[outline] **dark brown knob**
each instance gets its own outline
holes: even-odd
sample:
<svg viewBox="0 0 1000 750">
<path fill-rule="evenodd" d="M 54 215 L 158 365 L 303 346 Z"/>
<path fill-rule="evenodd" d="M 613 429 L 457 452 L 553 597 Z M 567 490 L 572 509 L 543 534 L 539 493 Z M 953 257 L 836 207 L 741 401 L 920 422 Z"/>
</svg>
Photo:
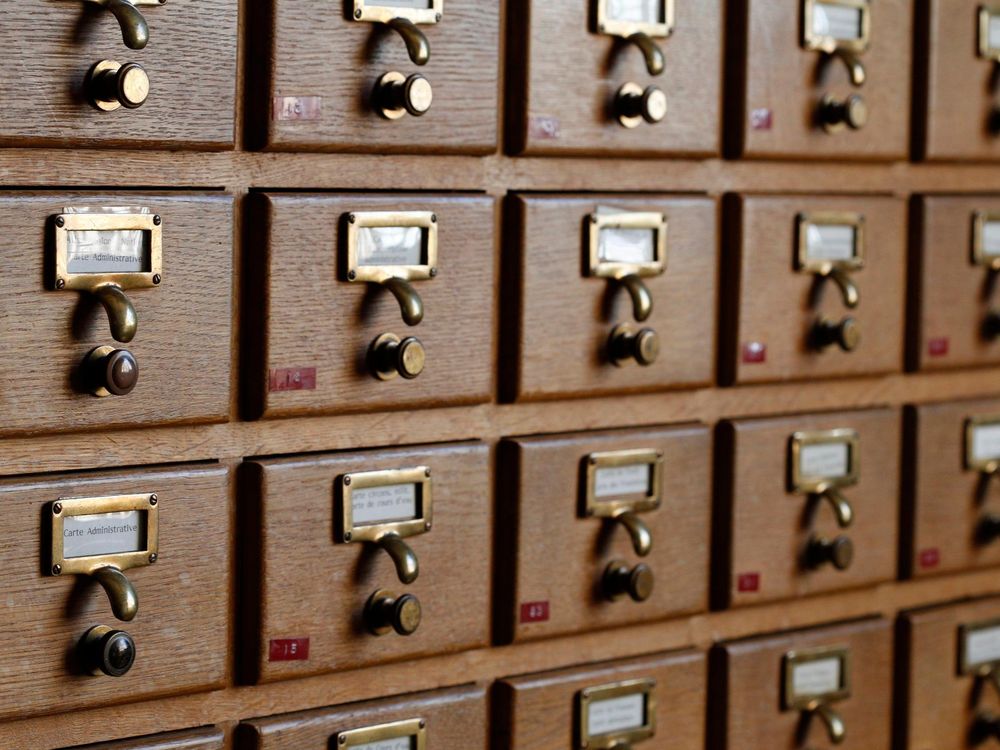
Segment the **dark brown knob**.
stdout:
<svg viewBox="0 0 1000 750">
<path fill-rule="evenodd" d="M 97 63 L 91 71 L 87 84 L 87 90 L 94 106 L 105 111 L 113 111 L 121 107 L 132 109 L 142 106 L 148 98 L 150 91 L 149 76 L 141 65 L 132 62 L 121 64 L 115 61 L 106 60 Z"/>
<path fill-rule="evenodd" d="M 1000 740 L 1000 717 L 991 712 L 985 711 L 981 711 L 976 714 L 970 733 L 971 744 L 978 745 L 992 739 Z"/>
<path fill-rule="evenodd" d="M 980 545 L 987 545 L 996 541 L 1000 536 L 1000 516 L 992 513 L 988 513 L 981 518 L 978 523 L 976 529 L 976 538 Z"/>
<path fill-rule="evenodd" d="M 608 344 L 608 352 L 610 361 L 619 366 L 632 359 L 642 366 L 648 366 L 654 363 L 659 355 L 660 345 L 658 334 L 651 328 L 636 328 L 629 324 L 620 324 L 613 329 Z"/>
<path fill-rule="evenodd" d="M 838 322 L 822 319 L 817 322 L 813 330 L 813 343 L 815 349 L 823 349 L 831 345 L 835 344 L 846 352 L 854 351 L 860 343 L 860 331 L 856 320 L 852 317 L 847 316 Z"/>
<path fill-rule="evenodd" d="M 398 375 L 409 380 L 418 377 L 423 371 L 426 360 L 426 352 L 422 343 L 418 338 L 412 336 L 401 339 L 394 334 L 382 334 L 373 343 L 369 351 L 369 366 L 375 376 L 381 380 L 390 380 Z"/>
<path fill-rule="evenodd" d="M 637 602 L 644 602 L 651 596 L 654 586 L 654 575 L 652 569 L 644 563 L 640 563 L 631 568 L 623 561 L 617 560 L 610 563 L 605 570 L 603 577 L 603 586 L 605 594 L 609 599 L 615 599 L 626 594 L 633 600 Z"/>
<path fill-rule="evenodd" d="M 849 537 L 839 535 L 831 539 L 816 537 L 810 540 L 806 552 L 806 563 L 809 568 L 818 568 L 826 564 L 830 564 L 839 571 L 847 570 L 853 561 L 854 551 L 853 543 Z"/>
<path fill-rule="evenodd" d="M 433 89 L 428 79 L 419 73 L 405 77 L 400 73 L 394 71 L 383 75 L 376 84 L 375 103 L 379 112 L 388 119 L 399 119 L 406 114 L 416 117 L 422 116 L 428 112 L 433 102 Z"/>
<path fill-rule="evenodd" d="M 616 109 L 619 121 L 624 126 L 630 128 L 636 127 L 643 121 L 650 124 L 655 124 L 660 122 L 667 116 L 668 106 L 666 95 L 659 87 L 651 85 L 643 89 L 636 83 L 627 83 L 620 88 L 616 96 Z"/>
<path fill-rule="evenodd" d="M 991 311 L 983 318 L 982 329 L 983 337 L 988 340 L 993 340 L 1000 337 L 1000 312 L 996 311 Z"/>
<path fill-rule="evenodd" d="M 127 349 L 119 349 L 109 346 L 101 346 L 89 353 L 84 365 L 89 390 L 96 395 L 101 396 L 114 395 L 121 396 L 129 394 L 135 387 L 138 381 L 139 369 L 135 358 Z"/>
<path fill-rule="evenodd" d="M 102 625 L 98 625 L 88 630 L 80 641 L 79 648 L 82 661 L 87 672 L 97 675 L 102 673 L 109 676 L 118 677 L 125 675 L 133 666 L 136 655 L 136 647 L 133 638 L 127 632 Z"/>
<path fill-rule="evenodd" d="M 397 596 L 388 590 L 378 590 L 369 599 L 365 607 L 364 620 L 370 632 L 376 635 L 383 635 L 393 630 L 399 635 L 408 636 L 416 632 L 422 619 L 422 609 L 418 598 L 410 593 Z"/>
<path fill-rule="evenodd" d="M 820 122 L 827 131 L 835 131 L 845 127 L 854 130 L 859 130 L 867 124 L 869 114 L 868 107 L 863 97 L 857 94 L 852 94 L 841 100 L 827 94 L 820 103 L 818 114 Z"/>
</svg>

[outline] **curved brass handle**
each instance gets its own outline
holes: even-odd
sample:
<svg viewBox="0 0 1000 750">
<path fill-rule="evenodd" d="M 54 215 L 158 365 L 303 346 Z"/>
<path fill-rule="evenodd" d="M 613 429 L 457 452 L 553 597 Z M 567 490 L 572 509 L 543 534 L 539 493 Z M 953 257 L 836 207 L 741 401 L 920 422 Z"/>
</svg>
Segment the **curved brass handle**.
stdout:
<svg viewBox="0 0 1000 750">
<path fill-rule="evenodd" d="M 816 714 L 824 724 L 827 730 L 831 742 L 835 744 L 842 744 L 846 737 L 846 726 L 841 716 L 830 706 L 824 703 L 819 703 L 810 709 L 812 713 Z"/>
<path fill-rule="evenodd" d="M 138 606 L 138 598 L 134 587 L 122 571 L 112 566 L 104 566 L 96 570 L 91 574 L 104 589 L 109 599 L 113 613 L 117 619 L 127 622 L 132 621 L 137 614 Z"/>
<path fill-rule="evenodd" d="M 429 42 L 425 34 L 410 20 L 402 18 L 394 18 L 387 23 L 388 26 L 398 32 L 402 37 L 406 45 L 409 57 L 414 64 L 422 66 L 429 62 L 431 52 Z"/>
<path fill-rule="evenodd" d="M 149 40 L 149 31 L 147 22 L 139 10 L 127 0 L 93 0 L 113 14 L 119 23 L 125 45 L 130 49 L 139 50 L 145 48 Z"/>
<path fill-rule="evenodd" d="M 377 544 L 388 554 L 395 564 L 397 575 L 402 584 L 411 584 L 417 579 L 419 572 L 418 558 L 411 548 L 401 537 L 394 533 L 387 533 L 376 540 Z"/>
<path fill-rule="evenodd" d="M 112 336 L 117 341 L 124 343 L 132 342 L 137 330 L 137 315 L 133 304 L 121 287 L 111 283 L 99 285 L 92 290 L 103 306 L 108 316 Z"/>
<path fill-rule="evenodd" d="M 836 284 L 842 293 L 844 304 L 851 309 L 856 308 L 859 302 L 859 290 L 847 272 L 841 268 L 834 268 L 829 274 Z"/>
<path fill-rule="evenodd" d="M 835 513 L 838 524 L 840 528 L 849 528 L 853 521 L 853 510 L 851 504 L 843 494 L 838 490 L 834 488 L 828 488 L 821 493 L 822 497 L 829 501 Z"/>
<path fill-rule="evenodd" d="M 422 321 L 424 314 L 424 309 L 421 297 L 410 283 L 402 278 L 390 277 L 380 283 L 391 292 L 399 304 L 403 321 L 410 326 L 416 326 Z"/>
<path fill-rule="evenodd" d="M 631 511 L 626 511 L 614 516 L 614 519 L 622 524 L 629 533 L 635 553 L 641 557 L 645 557 L 650 553 L 652 545 L 652 535 L 650 529 L 640 517 L 635 513 Z"/>
<path fill-rule="evenodd" d="M 650 75 L 657 76 L 661 74 L 665 68 L 665 57 L 659 45 L 650 37 L 645 33 L 639 32 L 628 36 L 626 40 L 636 45 L 642 52 L 644 56 L 647 69 Z"/>
<path fill-rule="evenodd" d="M 628 292 L 632 300 L 634 317 L 637 322 L 642 322 L 648 319 L 652 312 L 653 306 L 653 300 L 648 288 L 642 279 L 636 274 L 628 274 L 618 279 Z"/>
<path fill-rule="evenodd" d="M 866 81 L 866 70 L 862 61 L 854 52 L 844 49 L 839 49 L 833 54 L 842 60 L 848 69 L 850 79 L 852 84 L 857 87 L 863 86 Z"/>
</svg>

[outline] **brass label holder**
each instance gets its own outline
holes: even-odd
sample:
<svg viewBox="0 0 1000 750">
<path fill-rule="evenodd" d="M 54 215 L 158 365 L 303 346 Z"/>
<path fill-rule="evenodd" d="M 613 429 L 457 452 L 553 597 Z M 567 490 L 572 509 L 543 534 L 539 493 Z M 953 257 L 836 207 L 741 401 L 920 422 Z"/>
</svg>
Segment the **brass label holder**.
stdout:
<svg viewBox="0 0 1000 750">
<path fill-rule="evenodd" d="M 372 543 L 383 549 L 394 562 L 399 580 L 405 584 L 412 583 L 418 577 L 419 567 L 417 556 L 404 539 L 431 531 L 433 521 L 433 510 L 431 470 L 428 466 L 418 466 L 411 468 L 348 473 L 337 477 L 336 490 L 338 509 L 336 542 L 346 544 L 364 542 Z M 414 492 L 414 512 L 412 517 L 396 520 L 365 522 L 355 518 L 354 508 L 355 496 L 359 491 L 412 485 Z"/>
<path fill-rule="evenodd" d="M 973 224 L 971 258 L 972 264 L 985 267 L 992 271 L 1000 271 L 1000 252 L 991 252 L 986 237 L 988 227 L 992 224 L 1000 224 L 1000 212 L 982 211 L 976 211 L 973 215 Z M 1000 11 L 998 11 L 998 22 L 1000 22 Z"/>
<path fill-rule="evenodd" d="M 162 281 L 162 221 L 160 215 L 150 214 L 84 213 L 78 214 L 66 213 L 54 216 L 55 240 L 55 254 L 53 288 L 59 291 L 81 291 L 95 295 L 107 312 L 112 335 L 117 341 L 128 343 L 134 338 L 137 327 L 137 318 L 134 306 L 125 290 L 157 287 Z M 106 232 L 139 231 L 148 235 L 149 260 L 148 268 L 142 271 L 88 273 L 69 271 L 70 232 Z"/>
<path fill-rule="evenodd" d="M 584 518 L 608 518 L 623 525 L 629 534 L 635 551 L 640 556 L 647 556 L 651 550 L 652 542 L 651 531 L 638 514 L 658 509 L 662 503 L 663 481 L 663 453 L 649 448 L 619 451 L 591 453 L 582 460 L 583 472 L 581 494 L 581 513 Z M 648 472 L 644 490 L 610 495 L 599 492 L 599 478 L 605 470 L 625 469 L 629 467 L 645 467 Z"/>
<path fill-rule="evenodd" d="M 638 46 L 644 56 L 648 72 L 654 76 L 662 73 L 665 67 L 665 60 L 662 50 L 653 40 L 670 37 L 675 27 L 675 0 L 659 0 L 658 20 L 641 20 L 617 18 L 610 12 L 609 4 L 610 0 L 595 0 L 594 20 L 596 33 L 622 38 Z"/>
<path fill-rule="evenodd" d="M 352 17 L 356 22 L 383 23 L 396 31 L 403 39 L 412 63 L 424 66 L 430 59 L 430 44 L 424 33 L 417 26 L 435 24 L 442 21 L 444 0 L 428 0 L 427 7 L 423 8 L 394 5 L 391 0 L 354 0 Z"/>
<path fill-rule="evenodd" d="M 628 747 L 635 743 L 654 737 L 656 732 L 656 681 L 652 679 L 635 679 L 582 689 L 577 695 L 577 714 L 579 722 L 577 729 L 577 747 L 581 750 L 613 750 L 617 748 Z M 638 725 L 604 731 L 592 731 L 592 725 L 602 704 L 625 700 L 638 696 L 642 702 L 642 720 Z"/>
<path fill-rule="evenodd" d="M 788 477 L 789 489 L 793 493 L 824 498 L 831 504 L 841 528 L 847 528 L 853 522 L 853 509 L 840 490 L 857 484 L 860 478 L 860 436 L 854 429 L 840 428 L 831 430 L 809 431 L 798 431 L 792 434 L 789 441 Z M 835 449 L 841 445 L 846 452 L 846 471 L 834 474 L 810 471 L 807 464 L 815 450 L 830 446 Z"/>
<path fill-rule="evenodd" d="M 158 518 L 159 502 L 156 493 L 75 498 L 61 498 L 50 505 L 50 551 L 49 571 L 52 575 L 79 574 L 92 576 L 105 589 L 116 618 L 130 622 L 137 613 L 138 602 L 135 589 L 123 571 L 152 564 L 158 559 Z M 66 556 L 66 519 L 82 516 L 98 516 L 132 511 L 145 514 L 145 542 L 142 549 L 85 556 Z"/>
<path fill-rule="evenodd" d="M 411 742 L 409 747 L 413 750 L 426 750 L 427 746 L 426 733 L 426 719 L 410 719 L 361 728 L 337 733 L 331 740 L 331 747 L 342 748 L 348 750 L 384 741 L 409 738 Z"/>
<path fill-rule="evenodd" d="M 866 223 L 863 215 L 849 212 L 814 212 L 798 214 L 796 221 L 796 244 L 794 264 L 795 270 L 801 273 L 811 273 L 824 278 L 829 277 L 836 283 L 841 292 L 846 306 L 854 309 L 858 304 L 860 295 L 856 285 L 851 277 L 851 273 L 863 269 L 865 262 L 866 234 Z M 852 248 L 849 257 L 817 257 L 812 254 L 812 243 L 809 237 L 817 232 L 822 232 L 824 228 L 849 228 L 853 235 Z"/>
<path fill-rule="evenodd" d="M 993 619 L 961 625 L 958 631 L 958 675 L 963 676 L 973 676 L 978 680 L 988 680 L 1000 694 L 1000 618 Z M 987 653 L 984 655 L 976 652 L 985 648 Z M 984 639 L 989 639 L 987 643 L 975 642 Z"/>
<path fill-rule="evenodd" d="M 978 53 L 981 58 L 991 60 L 995 62 L 1000 62 L 1000 3 L 986 3 L 980 6 L 978 13 Z M 991 32 L 996 28 L 998 39 L 995 41 L 991 40 Z"/>
<path fill-rule="evenodd" d="M 866 79 L 866 71 L 859 57 L 870 47 L 871 33 L 871 9 L 870 0 L 803 0 L 802 23 L 802 45 L 806 50 L 817 51 L 840 58 L 847 67 L 853 86 L 862 86 Z M 818 20 L 831 12 L 838 13 L 857 14 L 858 24 L 858 31 L 856 35 L 842 36 L 829 31 L 825 33 L 817 29 Z"/>
<path fill-rule="evenodd" d="M 423 302 L 410 282 L 433 279 L 438 273 L 438 217 L 434 212 L 414 211 L 410 212 L 353 212 L 346 215 L 346 237 L 347 251 L 345 257 L 344 280 L 350 283 L 373 283 L 381 285 L 393 294 L 399 304 L 404 322 L 411 326 L 419 324 L 424 314 Z M 395 229 L 419 228 L 421 232 L 420 263 L 368 264 L 361 256 L 361 232 L 366 229 Z"/>
<path fill-rule="evenodd" d="M 1000 470 L 1000 449 L 995 455 L 981 456 L 977 450 L 976 439 L 978 430 L 995 429 L 1000 433 L 1000 415 L 987 415 L 968 418 L 965 423 L 964 436 L 965 440 L 964 461 L 966 471 L 974 471 L 989 475 L 996 475 Z"/>
<path fill-rule="evenodd" d="M 826 727 L 831 741 L 835 744 L 841 743 L 846 735 L 845 723 L 830 704 L 849 698 L 851 694 L 850 667 L 850 653 L 847 647 L 835 646 L 790 651 L 784 654 L 782 668 L 782 710 L 787 711 L 797 711 L 818 716 Z M 811 680 L 821 687 L 815 689 L 808 686 L 801 690 L 795 686 L 802 671 L 815 672 L 803 680 Z M 830 687 L 826 684 L 829 680 L 829 662 L 836 662 L 835 684 Z"/>
<path fill-rule="evenodd" d="M 652 312 L 653 303 L 651 294 L 642 279 L 663 275 L 667 267 L 668 221 L 664 214 L 656 212 L 615 212 L 598 210 L 588 216 L 588 224 L 585 273 L 588 277 L 611 279 L 623 285 L 631 297 L 635 319 L 639 322 L 646 320 Z M 601 247 L 602 233 L 615 230 L 647 230 L 653 233 L 652 258 L 648 260 L 605 259 L 601 257 Z"/>
</svg>

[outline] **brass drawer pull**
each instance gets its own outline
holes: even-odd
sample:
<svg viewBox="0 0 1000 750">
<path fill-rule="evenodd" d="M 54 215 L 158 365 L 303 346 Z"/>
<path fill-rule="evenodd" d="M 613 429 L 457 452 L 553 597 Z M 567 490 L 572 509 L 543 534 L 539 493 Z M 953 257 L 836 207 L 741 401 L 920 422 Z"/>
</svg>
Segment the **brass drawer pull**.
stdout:
<svg viewBox="0 0 1000 750">
<path fill-rule="evenodd" d="M 646 563 L 639 563 L 631 569 L 625 561 L 617 560 L 610 563 L 605 570 L 602 581 L 603 588 L 606 596 L 612 600 L 627 594 L 633 601 L 640 603 L 649 599 L 653 592 L 655 580 L 653 570 Z"/>
<path fill-rule="evenodd" d="M 835 344 L 842 350 L 846 352 L 853 352 L 860 343 L 860 331 L 856 320 L 850 316 L 846 316 L 837 323 L 827 319 L 820 319 L 812 329 L 812 342 L 815 349 L 821 350 Z"/>
<path fill-rule="evenodd" d="M 417 597 L 411 594 L 397 595 L 387 590 L 379 589 L 369 598 L 364 611 L 364 620 L 370 632 L 375 635 L 384 635 L 392 631 L 402 636 L 409 636 L 416 632 L 422 619 L 422 607 Z"/>
<path fill-rule="evenodd" d="M 426 352 L 421 340 L 412 336 L 401 339 L 396 334 L 384 333 L 376 338 L 369 349 L 368 363 L 374 377 L 380 380 L 390 380 L 398 376 L 408 380 L 414 379 L 422 373 L 426 360 Z"/>
<path fill-rule="evenodd" d="M 819 568 L 826 564 L 830 564 L 839 571 L 847 570 L 852 565 L 854 554 L 854 546 L 851 539 L 843 535 L 839 535 L 830 540 L 824 537 L 814 537 L 810 540 L 806 549 L 805 562 L 807 567 L 813 569 Z"/>
<path fill-rule="evenodd" d="M 610 361 L 617 366 L 621 366 L 629 360 L 633 360 L 642 366 L 648 366 L 653 364 L 659 355 L 660 347 L 659 337 L 654 329 L 646 327 L 638 329 L 630 324 L 620 324 L 613 329 L 608 344 L 608 353 Z"/>
<path fill-rule="evenodd" d="M 429 62 L 431 52 L 429 42 L 425 34 L 411 20 L 396 17 L 386 24 L 401 35 L 404 41 L 409 57 L 414 64 L 422 66 Z"/>
<path fill-rule="evenodd" d="M 665 68 L 665 57 L 663 52 L 659 45 L 647 34 L 643 32 L 638 32 L 627 37 L 627 41 L 637 46 L 641 51 L 644 57 L 646 66 L 650 75 L 655 76 L 662 74 Z"/>
<path fill-rule="evenodd" d="M 836 132 L 845 128 L 853 130 L 859 130 L 867 124 L 869 116 L 868 106 L 864 98 L 857 94 L 852 94 L 843 99 L 827 94 L 821 100 L 818 111 L 819 122 L 827 132 Z"/>
<path fill-rule="evenodd" d="M 116 19 L 120 26 L 124 42 L 127 47 L 134 50 L 140 50 L 146 47 L 149 40 L 149 32 L 148 25 L 144 17 L 133 2 L 126 0 L 88 0 L 108 10 Z M 163 4 L 166 0 L 155 0 L 151 3 L 147 2 L 140 4 Z"/>
<path fill-rule="evenodd" d="M 94 570 L 90 575 L 102 586 L 108 597 L 114 616 L 124 622 L 131 622 L 135 617 L 138 610 L 138 598 L 135 588 L 126 575 L 119 569 L 109 565 Z"/>
<path fill-rule="evenodd" d="M 115 111 L 120 108 L 135 109 L 143 105 L 148 98 L 150 91 L 150 84 L 148 75 L 143 67 L 137 63 L 121 63 L 110 60 L 103 60 L 94 65 L 88 74 L 85 86 L 92 105 L 103 111 Z"/>
<path fill-rule="evenodd" d="M 668 109 L 666 94 L 659 87 L 651 85 L 644 89 L 636 83 L 625 83 L 618 91 L 615 100 L 615 109 L 620 124 L 624 127 L 631 129 L 637 127 L 644 121 L 649 124 L 656 124 L 660 122 L 666 117 Z"/>
<path fill-rule="evenodd" d="M 135 641 L 129 633 L 102 625 L 97 625 L 88 630 L 80 641 L 78 649 L 86 672 L 96 675 L 103 674 L 114 677 L 120 677 L 126 674 L 134 664 L 136 653 Z"/>
</svg>

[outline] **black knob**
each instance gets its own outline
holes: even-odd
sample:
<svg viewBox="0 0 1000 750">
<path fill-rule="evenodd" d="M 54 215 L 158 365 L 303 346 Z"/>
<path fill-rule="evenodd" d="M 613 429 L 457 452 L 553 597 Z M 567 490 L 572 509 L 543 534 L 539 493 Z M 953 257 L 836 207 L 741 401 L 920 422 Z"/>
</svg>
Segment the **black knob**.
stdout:
<svg viewBox="0 0 1000 750">
<path fill-rule="evenodd" d="M 411 594 L 396 595 L 386 590 L 378 590 L 369 599 L 365 608 L 364 619 L 369 631 L 375 635 L 383 635 L 392 630 L 402 636 L 409 636 L 416 632 L 422 619 L 422 607 L 417 597 Z"/>
<path fill-rule="evenodd" d="M 648 366 L 654 363 L 659 355 L 660 347 L 659 337 L 655 330 L 646 327 L 638 329 L 629 324 L 622 324 L 615 327 L 612 332 L 608 344 L 608 353 L 610 361 L 619 366 L 631 359 L 635 361 L 642 366 Z"/>
<path fill-rule="evenodd" d="M 84 364 L 84 368 L 88 389 L 97 396 L 117 395 L 121 396 L 129 394 L 135 387 L 138 381 L 139 369 L 135 358 L 127 349 L 118 349 L 108 346 L 101 346 L 89 353 Z"/>
<path fill-rule="evenodd" d="M 853 543 L 849 537 L 839 535 L 832 539 L 820 537 L 813 537 L 808 544 L 806 551 L 806 565 L 810 568 L 818 568 L 826 564 L 830 564 L 839 571 L 847 570 L 853 561 L 854 551 Z"/>
<path fill-rule="evenodd" d="M 989 340 L 993 340 L 1000 337 L 1000 312 L 996 311 L 990 311 L 983 320 L 982 327 L 982 334 L 985 339 Z"/>
<path fill-rule="evenodd" d="M 134 640 L 127 632 L 102 625 L 91 627 L 82 638 L 79 646 L 83 663 L 87 672 L 97 675 L 102 673 L 109 676 L 118 677 L 125 675 L 133 666 L 136 655 L 136 648 Z"/>
<path fill-rule="evenodd" d="M 640 602 L 646 601 L 651 595 L 654 588 L 654 575 L 652 570 L 646 563 L 640 563 L 630 569 L 626 562 L 618 560 L 610 563 L 605 570 L 602 581 L 605 594 L 609 599 L 614 599 L 627 594 L 633 601 Z"/>
<path fill-rule="evenodd" d="M 829 95 L 825 96 L 819 105 L 818 116 L 821 124 L 828 130 L 836 130 L 846 127 L 856 131 L 862 128 L 867 124 L 869 114 L 867 105 L 863 97 L 857 94 L 851 94 L 842 100 Z"/>
<path fill-rule="evenodd" d="M 856 320 L 852 317 L 847 316 L 838 322 L 822 319 L 817 322 L 812 330 L 813 348 L 821 350 L 831 345 L 835 344 L 846 352 L 854 351 L 860 343 L 860 331 Z"/>
<path fill-rule="evenodd" d="M 990 544 L 1000 538 L 1000 516 L 992 513 L 988 513 L 981 518 L 978 523 L 976 529 L 976 538 L 979 544 L 984 545 Z"/>
<path fill-rule="evenodd" d="M 970 743 L 974 745 L 978 745 L 983 743 L 990 739 L 1000 740 L 1000 717 L 991 712 L 981 711 L 977 713 L 970 731 Z"/>
</svg>

